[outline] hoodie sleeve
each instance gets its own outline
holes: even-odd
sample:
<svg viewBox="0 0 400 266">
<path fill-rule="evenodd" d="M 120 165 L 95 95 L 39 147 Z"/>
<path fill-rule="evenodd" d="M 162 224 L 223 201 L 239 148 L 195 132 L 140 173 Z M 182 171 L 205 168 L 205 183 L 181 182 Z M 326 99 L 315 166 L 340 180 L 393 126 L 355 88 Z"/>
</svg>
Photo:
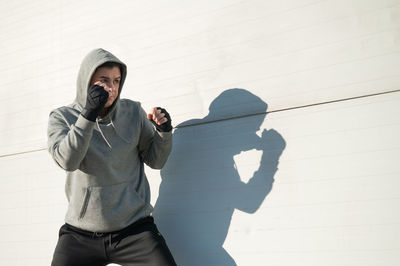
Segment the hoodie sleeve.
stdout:
<svg viewBox="0 0 400 266">
<path fill-rule="evenodd" d="M 50 113 L 48 128 L 48 150 L 58 165 L 66 171 L 73 171 L 79 168 L 81 162 L 85 156 L 93 133 L 94 123 L 86 119 L 80 114 L 74 125 L 70 125 L 58 111 L 54 111 Z"/>
<path fill-rule="evenodd" d="M 142 160 L 145 163 L 150 167 L 154 169 L 160 169 L 164 166 L 171 151 L 172 147 L 172 132 L 160 132 L 155 129 L 152 123 L 148 120 L 145 112 L 141 106 L 139 106 L 139 111 L 141 131 L 140 135 L 139 144 L 139 153 Z"/>
</svg>

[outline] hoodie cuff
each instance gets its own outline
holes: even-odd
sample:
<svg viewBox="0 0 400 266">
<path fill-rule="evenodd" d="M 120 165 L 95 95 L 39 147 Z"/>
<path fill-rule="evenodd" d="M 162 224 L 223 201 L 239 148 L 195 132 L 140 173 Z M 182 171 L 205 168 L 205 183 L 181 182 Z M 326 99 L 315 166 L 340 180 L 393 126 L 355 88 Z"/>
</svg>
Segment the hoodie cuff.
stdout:
<svg viewBox="0 0 400 266">
<path fill-rule="evenodd" d="M 85 131 L 89 131 L 93 129 L 95 125 L 95 122 L 91 121 L 87 119 L 81 114 L 80 114 L 75 124 L 75 127 L 79 128 Z"/>
<path fill-rule="evenodd" d="M 165 142 L 173 140 L 172 139 L 172 130 L 168 132 L 161 132 L 157 130 L 156 129 L 156 133 L 157 139 L 161 141 L 161 142 Z"/>
</svg>

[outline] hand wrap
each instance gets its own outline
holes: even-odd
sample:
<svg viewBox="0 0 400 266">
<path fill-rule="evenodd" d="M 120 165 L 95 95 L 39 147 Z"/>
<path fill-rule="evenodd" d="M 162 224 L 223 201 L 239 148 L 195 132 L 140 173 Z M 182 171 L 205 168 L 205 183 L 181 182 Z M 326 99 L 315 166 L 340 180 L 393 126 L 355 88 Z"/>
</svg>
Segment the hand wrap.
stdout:
<svg viewBox="0 0 400 266">
<path fill-rule="evenodd" d="M 86 100 L 86 104 L 82 112 L 82 115 L 87 119 L 94 122 L 102 109 L 108 100 L 109 94 L 104 88 L 104 87 L 97 85 L 92 85 L 88 90 L 87 98 Z"/>
</svg>

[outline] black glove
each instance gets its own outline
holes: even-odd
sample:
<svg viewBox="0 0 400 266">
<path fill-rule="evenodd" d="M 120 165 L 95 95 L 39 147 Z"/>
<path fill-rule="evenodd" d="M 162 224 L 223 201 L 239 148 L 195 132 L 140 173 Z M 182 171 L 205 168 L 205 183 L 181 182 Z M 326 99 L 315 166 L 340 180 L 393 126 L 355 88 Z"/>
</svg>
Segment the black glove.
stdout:
<svg viewBox="0 0 400 266">
<path fill-rule="evenodd" d="M 161 110 L 161 113 L 163 113 L 166 115 L 163 117 L 167 118 L 167 121 L 164 123 L 160 125 L 159 125 L 152 120 L 152 119 L 150 120 L 154 125 L 158 131 L 163 132 L 168 132 L 172 130 L 171 118 L 170 117 L 169 113 L 163 108 L 157 107 L 158 110 Z"/>
<path fill-rule="evenodd" d="M 87 119 L 94 122 L 102 109 L 108 100 L 109 94 L 104 88 L 104 87 L 97 85 L 92 85 L 88 90 L 87 98 L 86 100 L 86 104 L 82 112 L 82 115 Z"/>
</svg>

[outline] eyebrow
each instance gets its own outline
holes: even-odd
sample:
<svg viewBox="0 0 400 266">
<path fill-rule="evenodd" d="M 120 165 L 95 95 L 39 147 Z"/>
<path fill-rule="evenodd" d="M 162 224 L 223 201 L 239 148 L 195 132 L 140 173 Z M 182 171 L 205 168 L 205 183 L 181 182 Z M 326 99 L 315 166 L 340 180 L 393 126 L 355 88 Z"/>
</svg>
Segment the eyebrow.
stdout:
<svg viewBox="0 0 400 266">
<path fill-rule="evenodd" d="M 101 76 L 98 78 L 102 78 L 109 79 L 109 77 L 105 76 Z M 119 76 L 114 79 L 121 79 L 121 76 Z"/>
</svg>

